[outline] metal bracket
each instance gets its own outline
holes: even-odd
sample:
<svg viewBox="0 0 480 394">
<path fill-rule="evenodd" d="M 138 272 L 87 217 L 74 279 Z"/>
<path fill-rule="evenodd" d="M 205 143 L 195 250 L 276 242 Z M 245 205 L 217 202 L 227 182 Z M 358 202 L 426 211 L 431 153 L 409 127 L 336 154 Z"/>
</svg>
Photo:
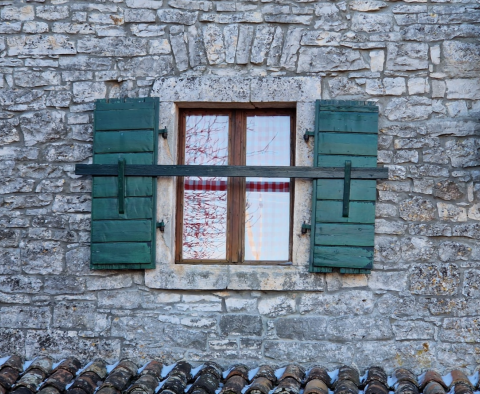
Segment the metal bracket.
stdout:
<svg viewBox="0 0 480 394">
<path fill-rule="evenodd" d="M 168 131 L 166 125 L 165 128 L 161 129 L 158 130 L 158 133 L 161 134 L 164 139 L 167 139 L 168 135 Z"/>
<path fill-rule="evenodd" d="M 308 142 L 310 137 L 314 137 L 315 135 L 314 131 L 306 130 L 303 137 L 305 142 L 309 143 Z"/>
<path fill-rule="evenodd" d="M 156 227 L 162 232 L 164 232 L 165 228 L 165 224 L 163 220 L 162 221 L 156 224 Z"/>
<path fill-rule="evenodd" d="M 311 231 L 311 225 L 307 224 L 304 222 L 301 227 L 301 233 L 306 235 L 307 231 Z"/>
<path fill-rule="evenodd" d="M 350 189 L 351 181 L 351 161 L 346 159 L 345 164 L 344 189 L 343 200 L 343 211 L 342 216 L 344 217 L 348 217 L 349 215 Z"/>
<path fill-rule="evenodd" d="M 124 214 L 125 212 L 125 192 L 126 188 L 125 183 L 125 167 L 126 161 L 123 157 L 118 160 L 118 190 L 117 194 L 118 198 L 118 208 L 119 214 Z"/>
</svg>

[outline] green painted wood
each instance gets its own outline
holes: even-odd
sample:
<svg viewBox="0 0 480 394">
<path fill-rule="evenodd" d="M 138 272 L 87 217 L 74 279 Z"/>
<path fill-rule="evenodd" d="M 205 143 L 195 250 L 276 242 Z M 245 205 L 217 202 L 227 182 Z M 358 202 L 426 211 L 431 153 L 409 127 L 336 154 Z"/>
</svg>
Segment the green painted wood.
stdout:
<svg viewBox="0 0 480 394">
<path fill-rule="evenodd" d="M 376 201 L 376 180 L 351 180 L 350 189 L 350 201 Z M 319 179 L 317 182 L 317 198 L 323 200 L 339 200 L 343 198 L 344 181 L 340 179 Z"/>
<path fill-rule="evenodd" d="M 339 272 L 342 274 L 370 274 L 372 270 L 362 269 L 342 268 L 340 268 Z"/>
<path fill-rule="evenodd" d="M 98 154 L 94 155 L 94 164 L 118 164 L 118 159 L 123 158 L 126 160 L 126 164 L 150 165 L 154 164 L 154 157 L 153 153 L 114 153 L 110 154 Z"/>
<path fill-rule="evenodd" d="M 120 155 L 127 158 L 127 164 L 125 171 L 125 176 L 193 176 L 216 177 L 259 177 L 282 178 L 344 178 L 344 163 L 338 168 L 286 167 L 288 166 L 222 166 L 192 165 L 128 165 L 128 154 Z M 75 168 L 75 174 L 80 175 L 107 175 L 114 176 L 118 175 L 118 170 L 117 165 L 104 165 L 103 163 L 93 165 L 77 164 Z M 351 179 L 384 179 L 388 178 L 388 168 L 383 168 L 372 167 L 370 168 L 353 168 L 351 174 Z M 112 161 L 118 156 L 113 156 L 107 160 Z M 107 156 L 109 155 L 99 155 L 99 157 Z"/>
<path fill-rule="evenodd" d="M 151 226 L 151 220 L 94 220 L 92 223 L 91 242 L 97 242 L 101 243 L 110 242 L 126 242 L 147 241 L 151 241 L 152 237 Z"/>
<path fill-rule="evenodd" d="M 316 223 L 315 234 L 315 245 L 347 246 L 374 246 L 374 231 L 375 229 L 373 224 L 356 224 L 334 223 Z"/>
<path fill-rule="evenodd" d="M 316 246 L 314 249 L 314 266 L 348 268 L 371 269 L 373 264 L 374 247 L 358 247 L 336 246 Z"/>
<path fill-rule="evenodd" d="M 139 130 L 137 131 L 119 131 L 97 132 L 95 136 L 96 140 L 95 149 L 95 153 L 138 152 L 153 152 L 154 147 L 153 130 Z"/>
<path fill-rule="evenodd" d="M 152 129 L 155 127 L 154 120 L 155 118 L 154 109 L 138 108 L 140 109 L 123 110 L 95 111 L 95 125 L 96 131 L 109 130 L 129 130 Z"/>
<path fill-rule="evenodd" d="M 126 177 L 126 186 L 125 193 L 126 197 L 135 196 L 153 196 L 153 189 L 152 178 L 148 177 Z M 93 177 L 93 197 L 114 197 L 117 195 L 118 183 L 118 177 Z"/>
<path fill-rule="evenodd" d="M 111 219 L 149 219 L 153 218 L 153 197 L 130 197 L 125 199 L 125 214 L 119 214 L 118 209 L 118 198 L 97 198 L 92 200 L 92 220 Z"/>
<path fill-rule="evenodd" d="M 322 132 L 339 132 L 362 133 L 367 133 L 378 134 L 378 113 L 339 112 L 319 112 L 319 128 L 315 130 Z"/>
<path fill-rule="evenodd" d="M 109 243 L 92 243 L 91 248 L 91 264 L 95 265 L 99 264 L 104 265 L 112 265 L 107 268 L 112 269 L 117 264 L 151 264 L 151 244 L 144 242 L 131 242 L 119 243 L 111 242 Z"/>
<path fill-rule="evenodd" d="M 351 176 L 351 161 L 347 160 L 345 163 L 344 187 L 343 199 L 343 203 L 342 216 L 344 217 L 348 217 L 349 215 L 350 192 Z"/>
<path fill-rule="evenodd" d="M 317 203 L 315 219 L 317 223 L 374 223 L 375 219 L 375 206 L 374 202 L 363 202 L 351 201 L 349 209 L 349 217 L 342 217 L 343 207 L 343 202 L 334 200 L 318 200 Z"/>
<path fill-rule="evenodd" d="M 126 101 L 119 99 L 111 99 L 107 102 L 106 100 L 97 100 L 95 104 L 95 110 L 102 111 L 118 110 L 141 109 L 155 109 L 155 100 L 151 99 L 146 100 L 147 98 L 142 101 L 138 99 L 134 101 Z"/>
<path fill-rule="evenodd" d="M 318 167 L 343 167 L 346 160 L 351 160 L 352 164 L 352 168 L 369 168 L 376 167 L 377 163 L 377 156 L 360 156 L 338 155 L 318 155 Z"/>
<path fill-rule="evenodd" d="M 317 100 L 318 104 L 319 104 L 318 109 L 321 111 L 346 112 L 378 112 L 379 109 L 375 102 L 366 101 L 346 100 Z"/>
<path fill-rule="evenodd" d="M 340 133 L 320 133 L 317 137 L 319 140 L 319 154 L 341 155 L 364 156 L 377 156 L 377 142 L 378 138 L 376 134 L 362 134 Z"/>
<path fill-rule="evenodd" d="M 314 273 L 329 273 L 333 272 L 333 268 L 329 267 L 317 267 L 313 266 L 313 256 L 312 258 L 312 263 L 309 269 L 309 272 Z M 312 249 L 312 257 L 313 255 L 313 247 Z"/>
<path fill-rule="evenodd" d="M 118 160 L 118 186 L 117 190 L 118 208 L 118 213 L 120 214 L 124 214 L 125 212 L 125 159 L 123 158 Z"/>
</svg>

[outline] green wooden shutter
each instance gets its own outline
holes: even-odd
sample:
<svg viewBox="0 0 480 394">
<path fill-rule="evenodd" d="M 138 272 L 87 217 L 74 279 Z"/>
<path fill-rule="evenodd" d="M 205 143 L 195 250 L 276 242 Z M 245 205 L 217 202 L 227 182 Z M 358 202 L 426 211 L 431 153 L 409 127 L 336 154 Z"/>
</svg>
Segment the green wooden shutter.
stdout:
<svg viewBox="0 0 480 394">
<path fill-rule="evenodd" d="M 91 269 L 146 269 L 155 267 L 156 203 L 156 177 L 125 177 L 125 181 L 121 183 L 119 192 L 119 177 L 108 177 L 94 176 L 93 181 L 91 243 Z M 141 99 L 109 100 L 97 100 L 95 104 L 94 123 L 93 164 L 118 164 L 124 161 L 125 165 L 133 164 L 157 165 L 159 100 L 154 98 L 143 98 Z"/>
<path fill-rule="evenodd" d="M 310 272 L 331 272 L 333 267 L 340 268 L 340 273 L 369 273 L 373 265 L 376 180 L 351 179 L 348 209 L 348 216 L 344 216 L 343 205 L 345 179 L 319 179 L 313 181 L 311 240 Z M 377 167 L 378 107 L 370 102 L 318 100 L 316 105 L 314 165 L 320 167 L 345 167 L 345 162 L 350 162 L 352 167 Z"/>
</svg>

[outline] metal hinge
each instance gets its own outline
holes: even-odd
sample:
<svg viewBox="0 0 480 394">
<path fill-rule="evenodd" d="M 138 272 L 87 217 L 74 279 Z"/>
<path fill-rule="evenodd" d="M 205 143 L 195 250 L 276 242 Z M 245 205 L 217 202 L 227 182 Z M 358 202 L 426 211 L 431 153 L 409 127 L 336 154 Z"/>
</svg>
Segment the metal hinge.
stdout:
<svg viewBox="0 0 480 394">
<path fill-rule="evenodd" d="M 310 137 L 314 137 L 315 135 L 314 131 L 306 130 L 303 137 L 306 143 L 307 142 L 308 142 Z"/>
<path fill-rule="evenodd" d="M 161 134 L 164 139 L 167 139 L 168 135 L 168 131 L 166 125 L 165 128 L 161 129 L 158 130 L 158 133 Z"/>
<path fill-rule="evenodd" d="M 311 231 L 311 225 L 304 222 L 301 227 L 301 233 L 306 235 L 307 231 Z"/>
</svg>

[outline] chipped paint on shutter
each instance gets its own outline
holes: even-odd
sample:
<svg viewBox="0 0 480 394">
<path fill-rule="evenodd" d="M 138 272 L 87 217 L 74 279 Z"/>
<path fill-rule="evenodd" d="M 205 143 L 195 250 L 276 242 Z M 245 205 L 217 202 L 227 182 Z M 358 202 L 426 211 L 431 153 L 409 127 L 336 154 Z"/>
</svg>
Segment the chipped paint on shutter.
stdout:
<svg viewBox="0 0 480 394">
<path fill-rule="evenodd" d="M 341 273 L 369 273 L 373 265 L 376 181 L 355 179 L 349 182 L 348 206 L 344 207 L 344 179 L 319 179 L 313 181 L 312 218 L 311 235 L 310 272 L 332 272 L 333 268 L 339 268 Z M 318 100 L 316 104 L 314 166 L 321 167 L 347 167 L 351 162 L 351 167 L 377 167 L 378 115 L 378 107 L 370 102 Z"/>
<path fill-rule="evenodd" d="M 156 203 L 156 177 L 146 177 L 126 176 L 124 182 L 124 188 L 118 188 L 121 177 L 110 177 L 95 176 L 93 180 L 92 201 L 91 252 L 91 269 L 146 269 L 155 268 Z M 94 123 L 93 164 L 116 164 L 125 159 L 125 165 L 134 164 L 143 164 L 152 165 L 157 164 L 158 130 L 159 102 L 156 98 L 137 99 L 97 100 L 95 104 Z M 122 196 L 118 194 L 120 189 Z"/>
</svg>

